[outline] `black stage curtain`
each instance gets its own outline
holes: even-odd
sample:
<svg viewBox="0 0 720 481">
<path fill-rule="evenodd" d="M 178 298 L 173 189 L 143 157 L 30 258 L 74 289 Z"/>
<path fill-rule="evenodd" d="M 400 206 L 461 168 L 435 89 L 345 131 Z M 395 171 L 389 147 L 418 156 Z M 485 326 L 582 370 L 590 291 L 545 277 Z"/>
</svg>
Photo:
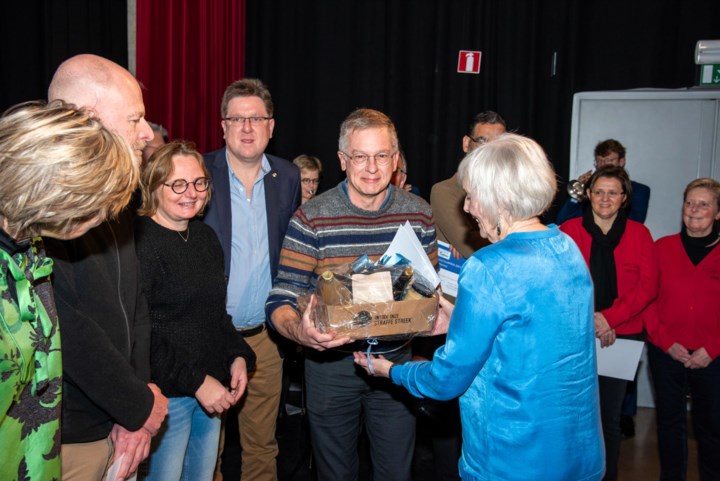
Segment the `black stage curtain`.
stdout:
<svg viewBox="0 0 720 481">
<path fill-rule="evenodd" d="M 321 188 L 328 188 L 342 178 L 336 155 L 339 124 L 354 107 L 373 107 L 393 117 L 409 161 L 409 179 L 427 198 L 432 184 L 452 175 L 461 157 L 461 138 L 473 113 L 490 108 L 503 113 L 511 129 L 534 138 L 545 147 L 561 179 L 567 175 L 572 96 L 575 92 L 640 88 L 686 88 L 696 84 L 698 71 L 692 60 L 696 40 L 720 38 L 720 3 L 716 0 L 355 0 L 247 0 L 247 75 L 261 78 L 270 86 L 276 105 L 276 130 L 269 151 L 290 159 L 303 152 L 320 156 L 326 170 Z M 0 9 L 0 105 L 2 109 L 23 100 L 44 98 L 52 74 L 60 61 L 79 52 L 93 52 L 127 66 L 126 1 L 120 0 L 26 0 L 4 3 Z M 479 50 L 483 53 L 480 75 L 456 74 L 458 50 Z"/>
<path fill-rule="evenodd" d="M 7 107 L 26 100 L 46 99 L 48 85 L 58 65 L 67 58 L 80 53 L 94 53 L 110 59 L 126 67 L 128 62 L 127 31 L 127 4 L 125 0 L 22 0 L 3 2 L 0 8 L 0 94 L 0 111 L 4 111 Z"/>
<path fill-rule="evenodd" d="M 416 184 L 427 199 L 432 184 L 453 174 L 462 155 L 461 139 L 473 114 L 486 109 L 498 110 L 506 119 L 510 129 L 534 138 L 545 148 L 561 178 L 567 177 L 572 99 L 574 92 L 639 88 L 684 88 L 696 84 L 697 68 L 692 61 L 696 40 L 720 38 L 720 3 L 716 0 L 581 0 L 359 0 L 247 0 L 247 76 L 261 78 L 269 85 L 275 101 L 276 128 L 270 150 L 289 159 L 301 153 L 318 155 L 324 163 L 323 190 L 343 178 L 336 155 L 339 124 L 355 107 L 370 107 L 384 111 L 395 121 L 409 164 L 409 182 Z M 459 50 L 482 50 L 480 75 L 456 73 Z"/>
</svg>

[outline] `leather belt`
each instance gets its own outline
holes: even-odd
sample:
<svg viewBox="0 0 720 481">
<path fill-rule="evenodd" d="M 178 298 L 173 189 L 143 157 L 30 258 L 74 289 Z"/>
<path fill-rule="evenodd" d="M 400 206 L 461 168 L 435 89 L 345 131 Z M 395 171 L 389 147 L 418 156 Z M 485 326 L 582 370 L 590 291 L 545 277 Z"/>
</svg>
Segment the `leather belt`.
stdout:
<svg viewBox="0 0 720 481">
<path fill-rule="evenodd" d="M 259 334 L 263 332 L 265 328 L 265 323 L 262 323 L 258 325 L 258 326 L 246 329 L 238 329 L 238 332 L 243 335 L 243 337 L 247 338 L 252 337 Z"/>
</svg>

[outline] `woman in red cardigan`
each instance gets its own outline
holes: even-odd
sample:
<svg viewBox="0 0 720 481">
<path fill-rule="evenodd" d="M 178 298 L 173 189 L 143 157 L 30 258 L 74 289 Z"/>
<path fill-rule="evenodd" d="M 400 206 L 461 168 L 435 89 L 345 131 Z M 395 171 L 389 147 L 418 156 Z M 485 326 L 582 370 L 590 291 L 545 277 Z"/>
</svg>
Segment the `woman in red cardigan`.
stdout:
<svg viewBox="0 0 720 481">
<path fill-rule="evenodd" d="M 594 285 L 595 301 L 595 332 L 603 348 L 615 343 L 616 337 L 640 340 L 643 327 L 643 313 L 654 298 L 657 290 L 657 268 L 653 240 L 647 228 L 640 223 L 627 219 L 625 211 L 632 193 L 630 180 L 624 169 L 618 166 L 606 166 L 596 170 L 588 182 L 586 192 L 592 208 L 586 209 L 582 217 L 568 220 L 559 227 L 576 242 L 589 268 Z M 621 443 L 620 417 L 627 381 L 600 375 L 599 380 L 601 414 L 606 456 L 606 470 L 604 480 L 617 480 L 617 467 Z"/>
<path fill-rule="evenodd" d="M 687 465 L 687 391 L 691 393 L 694 432 L 698 442 L 700 480 L 720 480 L 720 339 L 720 257 L 718 223 L 720 219 L 720 183 L 714 179 L 702 178 L 691 182 L 685 189 L 682 216 L 684 225 L 680 233 L 662 238 L 656 243 L 659 266 L 659 291 L 646 319 L 646 327 L 649 335 L 648 358 L 654 386 L 662 480 L 685 480 Z"/>
</svg>

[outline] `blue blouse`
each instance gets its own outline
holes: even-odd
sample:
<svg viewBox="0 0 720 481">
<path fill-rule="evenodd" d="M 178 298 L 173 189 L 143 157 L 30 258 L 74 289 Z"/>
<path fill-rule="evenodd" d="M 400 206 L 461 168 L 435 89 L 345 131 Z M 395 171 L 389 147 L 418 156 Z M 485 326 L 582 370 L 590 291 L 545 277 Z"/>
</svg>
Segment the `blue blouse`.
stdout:
<svg viewBox="0 0 720 481">
<path fill-rule="evenodd" d="M 510 234 L 504 240 L 477 251 L 464 265 L 459 278 L 459 290 L 445 345 L 437 349 L 433 361 L 417 362 L 396 366 L 392 371 L 393 382 L 404 386 L 415 396 L 446 400 L 459 396 L 463 431 L 463 448 L 459 468 L 463 480 L 600 480 L 604 469 L 604 452 L 600 421 L 594 336 L 592 283 L 585 263 L 575 243 L 552 224 L 548 230 Z"/>
</svg>

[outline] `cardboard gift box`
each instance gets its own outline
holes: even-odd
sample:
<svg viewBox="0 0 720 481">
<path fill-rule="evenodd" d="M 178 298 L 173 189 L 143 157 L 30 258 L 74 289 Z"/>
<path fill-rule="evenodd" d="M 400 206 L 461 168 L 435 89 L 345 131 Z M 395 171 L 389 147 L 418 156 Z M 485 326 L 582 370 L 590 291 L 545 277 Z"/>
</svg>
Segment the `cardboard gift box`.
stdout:
<svg viewBox="0 0 720 481">
<path fill-rule="evenodd" d="M 317 302 L 315 310 L 315 325 L 321 332 L 336 331 L 339 337 L 350 337 L 351 339 L 382 338 L 392 337 L 399 338 L 422 334 L 428 334 L 433 328 L 438 306 L 438 298 L 436 293 L 433 297 L 366 304 L 336 305 L 325 305 L 321 300 Z M 303 302 L 299 302 L 302 310 L 307 303 L 309 298 L 304 298 Z"/>
<path fill-rule="evenodd" d="M 429 333 L 433 327 L 438 305 L 437 297 L 413 300 L 393 301 L 383 303 L 367 304 L 359 304 L 347 306 L 322 306 L 317 311 L 316 324 L 322 331 L 335 330 L 340 337 L 348 336 L 353 339 L 362 339 L 376 337 L 403 337 L 414 334 Z"/>
</svg>

